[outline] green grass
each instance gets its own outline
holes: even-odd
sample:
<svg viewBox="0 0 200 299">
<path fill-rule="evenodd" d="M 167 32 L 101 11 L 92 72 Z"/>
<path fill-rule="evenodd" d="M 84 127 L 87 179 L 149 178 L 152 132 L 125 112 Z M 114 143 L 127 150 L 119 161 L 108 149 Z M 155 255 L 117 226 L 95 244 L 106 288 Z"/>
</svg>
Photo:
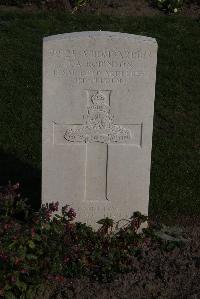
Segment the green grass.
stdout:
<svg viewBox="0 0 200 299">
<path fill-rule="evenodd" d="M 49 35 L 67 32 L 79 31 L 98 30 L 118 31 L 155 37 L 159 45 L 158 58 L 153 143 L 150 197 L 150 214 L 175 218 L 179 215 L 198 215 L 200 211 L 200 173 L 199 169 L 200 147 L 200 40 L 200 19 L 196 19 L 176 17 L 156 17 L 152 18 L 142 17 L 135 18 L 131 17 L 85 16 L 74 16 L 63 13 L 47 13 L 27 14 L 19 13 L 0 13 L 0 143 L 0 185 L 6 183 L 10 178 L 13 182 L 20 181 L 25 193 L 31 200 L 34 206 L 38 205 L 40 201 L 41 175 L 41 134 L 42 108 L 42 38 Z"/>
</svg>

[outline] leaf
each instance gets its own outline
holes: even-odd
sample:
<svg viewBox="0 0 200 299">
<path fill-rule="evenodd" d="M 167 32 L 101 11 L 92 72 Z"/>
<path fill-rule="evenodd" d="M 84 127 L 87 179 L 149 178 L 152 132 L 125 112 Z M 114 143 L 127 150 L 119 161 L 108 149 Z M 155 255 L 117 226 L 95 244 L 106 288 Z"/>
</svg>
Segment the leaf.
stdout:
<svg viewBox="0 0 200 299">
<path fill-rule="evenodd" d="M 30 293 L 30 296 L 27 295 L 27 299 L 37 299 L 38 297 L 41 298 L 46 298 L 48 297 L 49 299 L 49 293 L 51 286 L 50 288 L 50 284 L 45 282 L 45 283 L 34 285 L 31 287 L 32 291 L 32 295 L 30 291 L 29 295 Z"/>
<path fill-rule="evenodd" d="M 98 221 L 96 222 L 99 224 L 110 226 L 113 226 L 113 221 L 114 223 L 113 219 L 107 217 L 102 219 L 101 219 Z"/>
<path fill-rule="evenodd" d="M 47 222 L 44 226 L 44 229 L 49 230 L 51 229 L 51 225 L 48 223 Z"/>
<path fill-rule="evenodd" d="M 30 299 L 34 299 L 38 297 L 36 296 L 37 290 L 37 286 L 33 286 L 29 287 L 26 293 L 26 298 Z"/>
<path fill-rule="evenodd" d="M 55 214 L 54 217 L 59 219 L 63 217 L 57 214 Z"/>
<path fill-rule="evenodd" d="M 28 260 L 37 260 L 38 257 L 35 255 L 31 254 L 27 254 L 26 257 Z"/>
<path fill-rule="evenodd" d="M 5 291 L 10 290 L 12 289 L 12 286 L 7 283 L 6 284 L 4 288 L 4 290 L 7 290 Z"/>
<path fill-rule="evenodd" d="M 13 241 L 8 247 L 9 249 L 13 249 L 15 246 L 17 242 L 15 241 Z"/>
<path fill-rule="evenodd" d="M 39 234 L 35 234 L 34 239 L 34 240 L 39 241 L 41 241 L 41 236 Z"/>
<path fill-rule="evenodd" d="M 26 283 L 22 282 L 24 281 L 17 280 L 16 282 L 16 286 L 17 286 L 19 290 L 23 292 L 24 291 L 26 291 L 27 287 Z"/>
<path fill-rule="evenodd" d="M 5 295 L 5 299 L 17 299 L 17 297 L 12 293 L 14 292 L 6 292 Z"/>
<path fill-rule="evenodd" d="M 34 249 L 35 247 L 35 243 L 31 240 L 27 242 L 29 243 L 28 244 L 31 249 Z"/>
<path fill-rule="evenodd" d="M 18 251 L 19 254 L 21 258 L 24 258 L 27 250 L 26 246 L 20 245 Z"/>
</svg>

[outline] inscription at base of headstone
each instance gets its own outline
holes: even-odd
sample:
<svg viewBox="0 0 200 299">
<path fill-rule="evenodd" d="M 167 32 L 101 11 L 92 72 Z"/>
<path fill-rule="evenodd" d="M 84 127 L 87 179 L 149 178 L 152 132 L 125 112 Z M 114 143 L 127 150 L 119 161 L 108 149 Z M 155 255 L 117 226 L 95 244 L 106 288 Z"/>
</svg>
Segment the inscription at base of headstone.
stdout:
<svg viewBox="0 0 200 299">
<path fill-rule="evenodd" d="M 77 212 L 77 221 L 85 222 L 96 229 L 100 226 L 95 222 L 104 217 L 110 217 L 117 221 L 122 218 L 129 218 L 135 210 L 148 215 L 151 154 L 155 88 L 157 52 L 157 42 L 152 38 L 128 34 L 111 32 L 81 32 L 79 33 L 70 33 L 44 38 L 43 47 L 43 128 L 42 151 L 42 203 L 59 201 L 60 206 L 70 204 Z"/>
</svg>

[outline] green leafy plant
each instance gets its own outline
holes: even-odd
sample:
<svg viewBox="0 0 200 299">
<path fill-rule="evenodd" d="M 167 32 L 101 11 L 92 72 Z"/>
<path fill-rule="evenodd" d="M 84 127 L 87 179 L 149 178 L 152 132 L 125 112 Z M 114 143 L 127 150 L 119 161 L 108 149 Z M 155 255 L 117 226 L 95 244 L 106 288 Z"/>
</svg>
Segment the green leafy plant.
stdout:
<svg viewBox="0 0 200 299">
<path fill-rule="evenodd" d="M 20 186 L 18 182 L 16 184 L 12 185 L 10 181 L 9 181 L 7 186 L 0 186 L 0 220 L 3 219 L 8 219 L 11 217 L 18 216 L 23 214 L 24 217 L 27 218 L 29 213 L 29 208 L 28 202 L 27 204 L 28 199 L 21 199 L 20 196 Z"/>
<path fill-rule="evenodd" d="M 105 235 L 109 233 L 109 229 L 111 229 L 111 232 L 114 224 L 114 221 L 111 219 L 107 217 L 98 221 L 97 222 L 97 223 L 102 225 L 103 226 L 99 229 L 99 233 L 104 234 L 105 234 Z"/>
<path fill-rule="evenodd" d="M 140 225 L 149 219 L 139 212 L 134 212 L 130 219 L 127 219 L 126 225 L 119 229 L 116 224 L 114 229 L 114 221 L 107 217 L 96 222 L 101 225 L 100 229 L 96 232 L 88 225 L 78 222 L 74 222 L 76 215 L 75 210 L 68 205 L 64 206 L 59 210 L 59 202 L 43 204 L 39 210 L 35 212 L 30 209 L 26 202 L 28 200 L 21 198 L 19 190 L 19 183 L 12 185 L 10 181 L 7 186 L 1 187 L 0 192 L 0 273 L 0 296 L 7 298 L 34 298 L 36 290 L 44 284 L 48 282 L 52 282 L 63 283 L 68 278 L 85 276 L 102 281 L 111 281 L 117 273 L 124 273 L 132 270 L 133 266 L 130 262 L 132 258 L 142 259 L 143 250 L 155 244 L 164 245 L 163 250 L 173 250 L 177 245 L 177 240 L 164 238 L 149 227 L 138 232 Z"/>
<path fill-rule="evenodd" d="M 74 13 L 81 7 L 86 6 L 89 2 L 91 0 L 76 0 L 72 1 L 73 5 L 73 9 L 72 13 Z"/>
<path fill-rule="evenodd" d="M 184 2 L 184 0 L 155 0 L 151 1 L 154 6 L 160 8 L 158 9 L 165 10 L 167 12 L 174 13 L 178 13 L 176 12 L 180 11 L 183 6 Z"/>
</svg>

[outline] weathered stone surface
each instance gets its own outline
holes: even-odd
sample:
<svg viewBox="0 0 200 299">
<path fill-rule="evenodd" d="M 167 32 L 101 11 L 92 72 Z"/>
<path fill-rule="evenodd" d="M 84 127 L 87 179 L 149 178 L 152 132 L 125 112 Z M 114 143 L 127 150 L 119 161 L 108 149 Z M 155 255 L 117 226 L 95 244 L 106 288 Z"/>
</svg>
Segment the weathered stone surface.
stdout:
<svg viewBox="0 0 200 299">
<path fill-rule="evenodd" d="M 77 221 L 85 222 L 97 229 L 96 221 L 106 216 L 117 220 L 130 217 L 134 211 L 138 210 L 142 213 L 148 214 L 149 189 L 153 122 L 157 53 L 157 42 L 152 38 L 128 34 L 111 32 L 82 32 L 63 34 L 44 38 L 43 47 L 43 124 L 42 159 L 42 199 L 43 203 L 59 200 L 61 206 L 69 203 L 77 212 Z"/>
</svg>

